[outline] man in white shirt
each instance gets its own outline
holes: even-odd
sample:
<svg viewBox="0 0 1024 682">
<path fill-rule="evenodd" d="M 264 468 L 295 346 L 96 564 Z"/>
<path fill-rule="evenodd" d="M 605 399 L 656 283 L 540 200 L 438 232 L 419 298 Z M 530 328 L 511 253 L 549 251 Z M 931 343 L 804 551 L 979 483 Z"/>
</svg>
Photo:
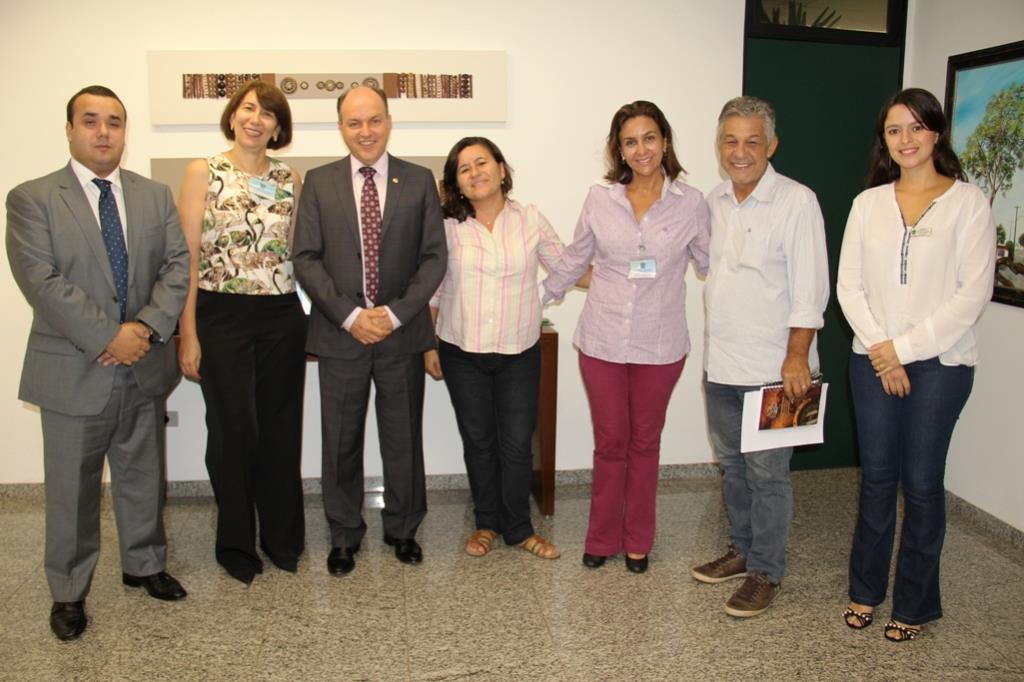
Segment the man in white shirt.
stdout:
<svg viewBox="0 0 1024 682">
<path fill-rule="evenodd" d="M 785 566 L 785 548 L 793 507 L 789 470 L 792 447 L 741 454 L 740 439 L 743 395 L 765 383 L 781 381 L 790 401 L 806 394 L 819 367 L 815 343 L 815 331 L 821 328 L 829 291 L 824 223 L 815 195 L 809 188 L 776 173 L 768 161 L 778 146 L 773 108 L 756 97 L 738 97 L 727 102 L 719 116 L 718 145 L 720 164 L 730 178 L 707 195 L 712 217 L 709 273 L 705 290 L 705 395 L 710 439 L 724 476 L 723 493 L 731 524 L 731 545 L 724 556 L 692 569 L 694 579 L 713 584 L 741 577 L 747 578 L 726 603 L 725 612 L 736 617 L 754 616 L 766 610 L 779 591 Z"/>
<path fill-rule="evenodd" d="M 14 188 L 7 197 L 7 253 L 14 278 L 34 312 L 18 397 L 41 408 L 46 498 L 45 571 L 54 602 L 50 618 L 51 629 L 60 640 L 79 638 L 88 623 L 84 608 L 99 550 L 100 485 L 105 455 L 109 463 L 124 585 L 144 588 L 154 598 L 177 601 L 187 595 L 180 583 L 166 572 L 166 541 L 162 519 L 164 456 L 165 397 L 179 375 L 174 345 L 164 343 L 172 336 L 187 293 L 189 277 L 189 255 L 169 188 L 119 167 L 125 143 L 126 111 L 116 94 L 102 86 L 88 86 L 68 101 L 66 132 L 72 161 L 62 169 Z"/>
</svg>

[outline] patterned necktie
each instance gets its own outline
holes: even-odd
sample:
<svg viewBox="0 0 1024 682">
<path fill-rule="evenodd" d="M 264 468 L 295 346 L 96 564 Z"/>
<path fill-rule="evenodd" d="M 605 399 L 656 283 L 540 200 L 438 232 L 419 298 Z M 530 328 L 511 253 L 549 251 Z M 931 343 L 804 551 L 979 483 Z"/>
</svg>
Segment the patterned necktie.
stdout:
<svg viewBox="0 0 1024 682">
<path fill-rule="evenodd" d="M 111 189 L 111 181 L 97 178 L 92 180 L 100 188 L 99 213 L 102 234 L 113 275 L 113 279 L 117 292 L 120 309 L 120 321 L 125 323 L 128 285 L 128 258 L 122 226 L 116 201 Z"/>
<path fill-rule="evenodd" d="M 380 239 L 382 219 L 378 192 L 373 177 L 375 173 L 375 169 L 371 167 L 361 167 L 360 172 L 365 178 L 361 194 L 360 209 L 360 216 L 362 228 L 364 273 L 366 282 L 366 299 L 371 302 L 376 302 L 379 283 L 379 257 Z"/>
</svg>

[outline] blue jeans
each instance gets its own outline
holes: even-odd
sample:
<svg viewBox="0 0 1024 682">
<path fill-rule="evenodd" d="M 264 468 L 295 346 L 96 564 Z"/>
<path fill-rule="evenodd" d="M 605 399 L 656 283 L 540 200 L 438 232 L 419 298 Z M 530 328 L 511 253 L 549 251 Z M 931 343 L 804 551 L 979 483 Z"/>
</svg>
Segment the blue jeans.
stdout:
<svg viewBox="0 0 1024 682">
<path fill-rule="evenodd" d="M 781 448 L 741 454 L 741 425 L 744 394 L 759 387 L 720 384 L 707 381 L 706 373 L 703 382 L 709 431 L 713 449 L 723 473 L 723 492 L 725 504 L 731 523 L 731 542 L 745 558 L 747 570 L 764 572 L 773 583 L 780 583 L 785 570 L 785 548 L 793 513 L 793 497 L 789 471 L 792 448 Z"/>
<path fill-rule="evenodd" d="M 441 341 L 439 345 L 439 356 L 464 448 L 464 455 L 474 506 L 476 528 L 496 531 L 508 545 L 519 544 L 533 535 L 529 499 L 532 474 L 532 439 L 536 424 L 540 374 L 540 342 L 520 354 L 512 355 L 466 352 L 457 346 Z"/>
<path fill-rule="evenodd" d="M 893 590 L 892 618 L 909 625 L 918 625 L 942 617 L 939 582 L 939 565 L 945 530 L 945 464 L 952 431 L 972 389 L 974 369 L 966 366 L 945 367 L 936 359 L 905 365 L 912 392 L 903 399 L 886 394 L 866 355 L 853 353 L 850 363 L 850 382 L 857 423 L 862 474 L 859 513 L 850 559 L 849 592 L 850 601 L 873 607 L 885 600 L 896 524 L 897 488 L 903 484 L 904 512 Z"/>
</svg>

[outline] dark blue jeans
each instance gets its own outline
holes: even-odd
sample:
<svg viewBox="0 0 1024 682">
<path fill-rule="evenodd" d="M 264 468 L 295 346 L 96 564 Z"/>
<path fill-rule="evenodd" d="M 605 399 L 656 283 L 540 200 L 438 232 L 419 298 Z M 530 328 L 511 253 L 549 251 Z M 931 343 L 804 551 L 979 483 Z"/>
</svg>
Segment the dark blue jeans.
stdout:
<svg viewBox="0 0 1024 682">
<path fill-rule="evenodd" d="M 849 596 L 853 602 L 873 607 L 885 600 L 896 523 L 897 489 L 903 485 L 904 513 L 893 588 L 892 618 L 910 625 L 919 625 L 942 617 L 939 581 L 939 566 L 946 525 L 944 480 L 946 459 L 953 429 L 972 389 L 974 369 L 966 366 L 944 366 L 936 359 L 905 365 L 912 391 L 904 399 L 886 394 L 866 355 L 853 353 L 850 362 L 850 380 L 857 424 L 862 472 L 859 512 L 850 559 Z"/>
<path fill-rule="evenodd" d="M 452 402 L 464 448 L 464 455 L 474 506 L 476 528 L 496 531 L 508 545 L 519 544 L 533 535 L 529 499 L 532 474 L 532 439 L 536 423 L 541 359 L 539 342 L 520 354 L 469 353 L 454 345 L 440 341 L 439 354 L 446 385 Z"/>
</svg>

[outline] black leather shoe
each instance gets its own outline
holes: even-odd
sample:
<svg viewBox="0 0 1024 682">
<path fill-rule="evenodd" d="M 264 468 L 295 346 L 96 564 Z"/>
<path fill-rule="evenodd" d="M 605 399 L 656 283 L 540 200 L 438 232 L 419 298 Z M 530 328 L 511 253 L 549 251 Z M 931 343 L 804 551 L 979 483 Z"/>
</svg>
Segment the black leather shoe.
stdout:
<svg viewBox="0 0 1024 682">
<path fill-rule="evenodd" d="M 384 539 L 385 544 L 394 547 L 395 555 L 400 562 L 407 564 L 417 564 L 423 561 L 422 549 L 413 538 L 395 538 L 385 534 Z"/>
<path fill-rule="evenodd" d="M 123 584 L 130 587 L 143 587 L 151 597 L 167 601 L 176 601 L 186 597 L 187 593 L 181 584 L 175 578 L 165 571 L 161 571 L 151 575 L 138 577 L 123 573 L 122 578 Z"/>
<path fill-rule="evenodd" d="M 84 609 L 84 600 L 75 602 L 54 602 L 50 613 L 50 627 L 55 636 L 62 641 L 76 640 L 86 628 L 88 621 Z"/>
<path fill-rule="evenodd" d="M 607 557 L 585 553 L 583 553 L 582 563 L 589 568 L 599 568 L 605 564 Z"/>
<path fill-rule="evenodd" d="M 332 547 L 327 559 L 327 564 L 328 572 L 332 575 L 343 575 L 352 571 L 355 566 L 355 555 L 359 550 L 359 544 L 354 547 Z"/>
<path fill-rule="evenodd" d="M 636 559 L 630 557 L 626 555 L 625 560 L 626 568 L 631 572 L 639 574 L 646 572 L 648 565 L 648 556 L 643 556 L 642 558 Z"/>
</svg>

